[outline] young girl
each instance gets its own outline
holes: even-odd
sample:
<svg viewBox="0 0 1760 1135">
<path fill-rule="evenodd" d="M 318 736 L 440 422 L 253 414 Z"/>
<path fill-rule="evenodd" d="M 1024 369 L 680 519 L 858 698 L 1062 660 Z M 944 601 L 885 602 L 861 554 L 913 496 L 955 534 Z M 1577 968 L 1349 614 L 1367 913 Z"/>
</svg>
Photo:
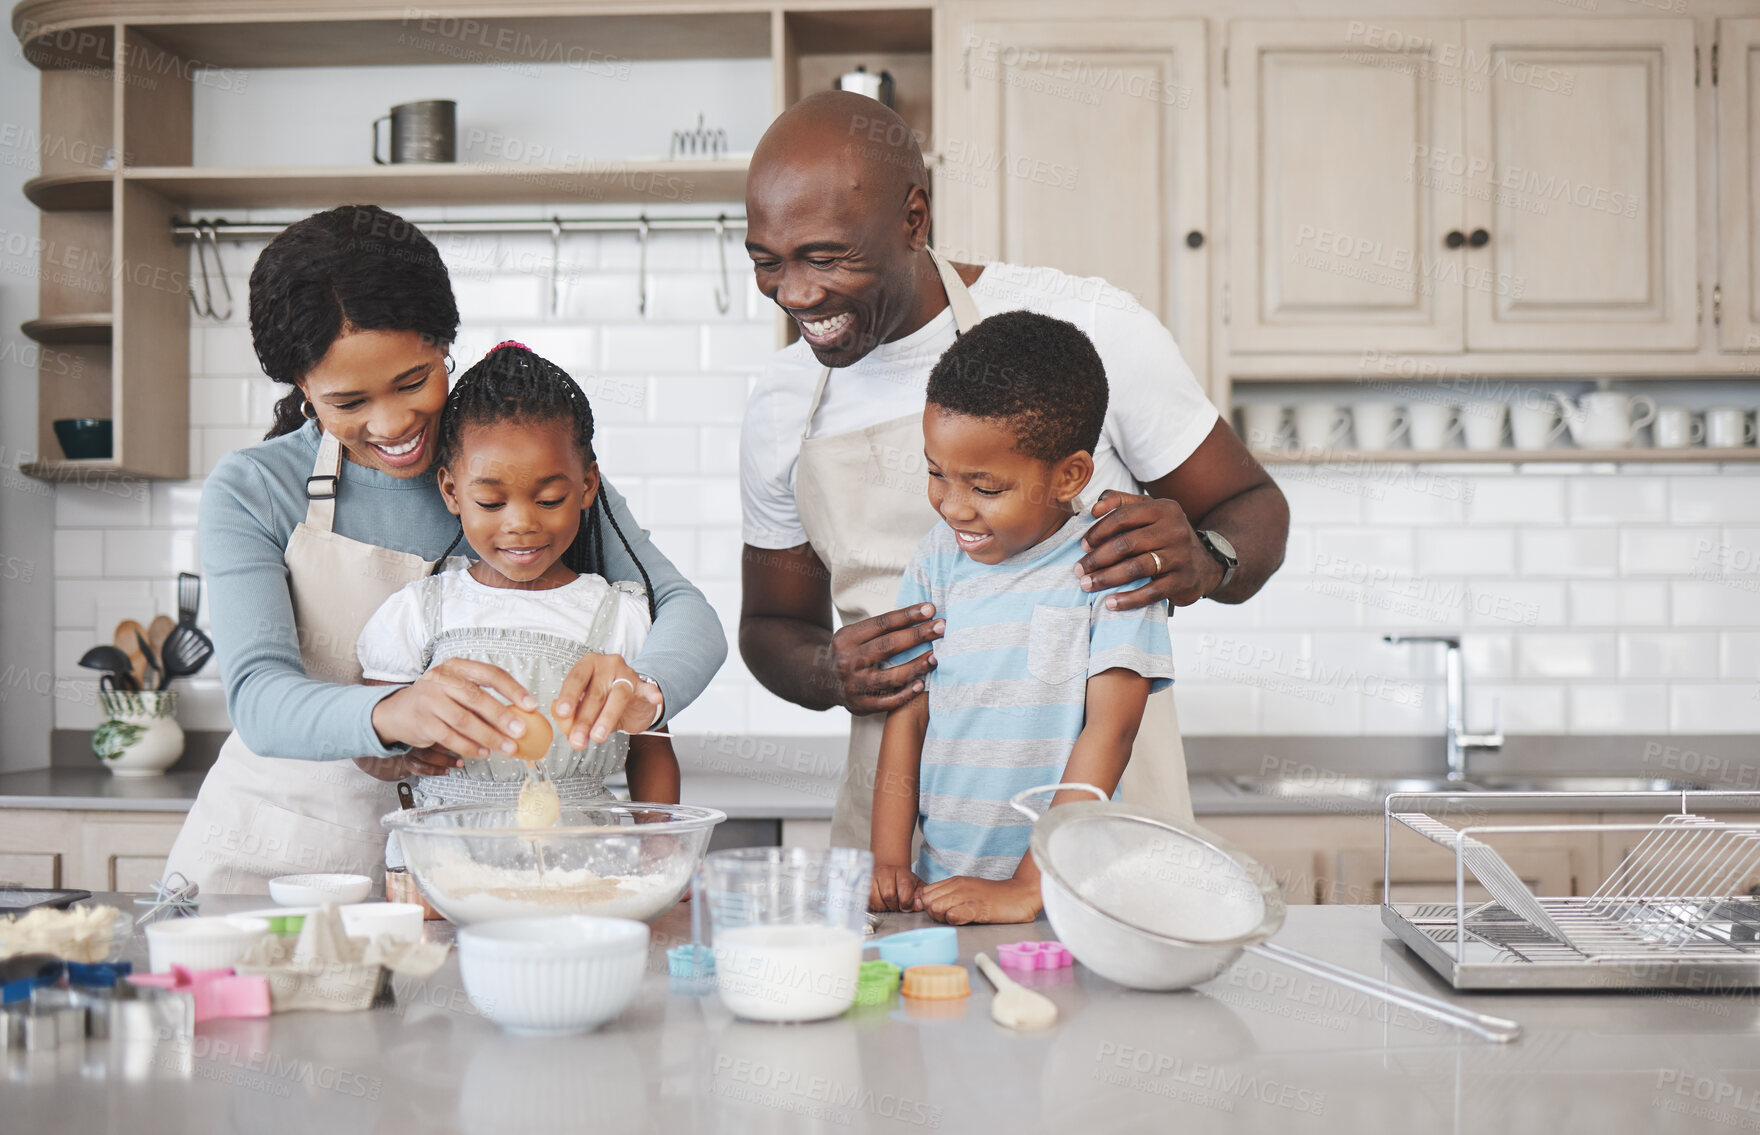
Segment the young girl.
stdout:
<svg viewBox="0 0 1760 1135">
<path fill-rule="evenodd" d="M 435 455 L 440 492 L 462 528 L 429 576 L 403 587 L 380 607 L 361 632 L 357 649 L 365 680 L 381 683 L 408 683 L 445 658 L 466 658 L 501 666 L 547 707 L 572 666 L 586 651 L 604 655 L 608 664 L 592 684 L 618 682 L 610 656 L 636 657 L 654 616 L 651 590 L 605 580 L 605 520 L 627 552 L 629 541 L 599 502 L 592 413 L 584 393 L 561 368 L 511 340 L 497 346 L 454 385 L 442 413 Z M 523 753 L 546 770 L 564 807 L 613 800 L 603 781 L 626 766 L 633 800 L 674 803 L 679 800 L 679 768 L 667 737 L 614 734 L 575 750 L 564 729 L 555 729 L 544 755 Z M 516 802 L 527 779 L 527 761 L 499 753 L 468 760 L 446 775 L 414 778 L 417 803 Z M 475 562 L 446 558 L 461 538 L 478 554 Z M 636 693 L 659 704 L 651 684 Z"/>
</svg>

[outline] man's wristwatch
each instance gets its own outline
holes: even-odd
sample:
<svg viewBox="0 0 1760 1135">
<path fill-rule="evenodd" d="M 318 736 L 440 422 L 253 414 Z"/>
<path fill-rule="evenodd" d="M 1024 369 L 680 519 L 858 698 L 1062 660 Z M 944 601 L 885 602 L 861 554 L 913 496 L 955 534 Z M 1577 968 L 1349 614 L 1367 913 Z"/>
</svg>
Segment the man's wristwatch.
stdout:
<svg viewBox="0 0 1760 1135">
<path fill-rule="evenodd" d="M 664 697 L 662 692 L 662 702 L 656 709 L 654 717 L 647 728 L 651 730 L 659 723 L 665 712 Z M 656 689 L 660 689 L 658 682 L 652 676 L 637 671 L 637 677 L 642 683 L 655 685 Z"/>
<path fill-rule="evenodd" d="M 1222 578 L 1212 592 L 1225 588 L 1229 584 L 1239 565 L 1238 557 L 1232 544 L 1220 533 L 1213 530 L 1196 530 L 1197 537 L 1213 557 L 1222 565 L 1224 570 Z"/>
</svg>

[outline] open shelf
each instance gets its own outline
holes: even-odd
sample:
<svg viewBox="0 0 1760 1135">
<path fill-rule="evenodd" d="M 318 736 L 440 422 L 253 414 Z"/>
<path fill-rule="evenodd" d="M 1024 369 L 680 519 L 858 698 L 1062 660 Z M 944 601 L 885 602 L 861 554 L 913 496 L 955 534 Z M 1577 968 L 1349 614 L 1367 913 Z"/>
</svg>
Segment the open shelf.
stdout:
<svg viewBox="0 0 1760 1135">
<path fill-rule="evenodd" d="M 112 206 L 114 175 L 109 171 L 95 171 L 88 173 L 46 175 L 31 179 L 24 184 L 24 193 L 28 200 L 40 209 L 51 212 L 109 210 Z"/>
<path fill-rule="evenodd" d="M 1569 449 L 1526 450 L 1504 449 L 1485 451 L 1451 449 L 1424 451 L 1397 449 L 1374 451 L 1328 449 L 1309 453 L 1297 451 L 1252 451 L 1255 457 L 1264 464 L 1336 465 L 1469 463 L 1492 464 L 1561 463 L 1687 463 L 1711 464 L 1760 462 L 1760 448 L 1747 446 L 1727 448 L 1686 447 L 1682 448 L 1633 448 L 1609 450 Z"/>
<path fill-rule="evenodd" d="M 25 335 L 36 342 L 46 345 L 108 345 L 112 339 L 113 317 L 109 311 L 43 317 L 23 322 L 21 329 Z"/>
<path fill-rule="evenodd" d="M 347 201 L 370 200 L 409 205 L 552 203 L 566 201 L 649 204 L 744 200 L 747 165 L 745 158 L 640 162 L 594 162 L 562 166 L 450 163 L 446 164 L 324 167 L 136 167 L 124 170 L 125 183 L 150 189 L 169 201 L 189 207 L 278 207 L 332 205 Z"/>
<path fill-rule="evenodd" d="M 22 465 L 21 470 L 25 475 L 41 480 L 55 482 L 82 481 L 94 481 L 130 475 L 115 457 L 77 460 L 62 459 L 37 461 Z"/>
</svg>

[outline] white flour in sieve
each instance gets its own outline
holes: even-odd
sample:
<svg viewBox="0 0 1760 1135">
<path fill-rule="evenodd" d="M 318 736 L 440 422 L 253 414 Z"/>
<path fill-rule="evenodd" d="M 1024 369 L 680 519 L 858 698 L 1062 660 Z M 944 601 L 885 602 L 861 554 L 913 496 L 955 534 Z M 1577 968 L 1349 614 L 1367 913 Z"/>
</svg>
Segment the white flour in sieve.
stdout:
<svg viewBox="0 0 1760 1135">
<path fill-rule="evenodd" d="M 1258 926 L 1264 915 L 1264 903 L 1258 889 L 1234 861 L 1212 855 L 1204 870 L 1195 870 L 1192 864 L 1171 863 L 1166 851 L 1147 849 L 1122 855 L 1085 879 L 1072 880 L 1076 893 L 1097 908 L 1149 931 L 1188 941 L 1219 941 L 1244 935 Z"/>
<path fill-rule="evenodd" d="M 584 869 L 544 871 L 495 867 L 450 854 L 425 868 L 419 880 L 457 921 L 469 923 L 505 918 L 575 913 L 648 920 L 671 904 L 682 884 L 663 875 L 600 876 Z"/>
</svg>

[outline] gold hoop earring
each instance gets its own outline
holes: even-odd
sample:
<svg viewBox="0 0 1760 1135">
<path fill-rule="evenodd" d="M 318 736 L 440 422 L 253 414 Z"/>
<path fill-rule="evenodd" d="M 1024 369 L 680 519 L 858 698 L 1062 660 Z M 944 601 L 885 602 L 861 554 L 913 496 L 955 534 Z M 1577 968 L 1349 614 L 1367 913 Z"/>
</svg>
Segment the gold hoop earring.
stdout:
<svg viewBox="0 0 1760 1135">
<path fill-rule="evenodd" d="M 303 400 L 300 405 L 300 411 L 307 420 L 316 420 L 318 416 L 312 403 L 308 400 Z"/>
</svg>

